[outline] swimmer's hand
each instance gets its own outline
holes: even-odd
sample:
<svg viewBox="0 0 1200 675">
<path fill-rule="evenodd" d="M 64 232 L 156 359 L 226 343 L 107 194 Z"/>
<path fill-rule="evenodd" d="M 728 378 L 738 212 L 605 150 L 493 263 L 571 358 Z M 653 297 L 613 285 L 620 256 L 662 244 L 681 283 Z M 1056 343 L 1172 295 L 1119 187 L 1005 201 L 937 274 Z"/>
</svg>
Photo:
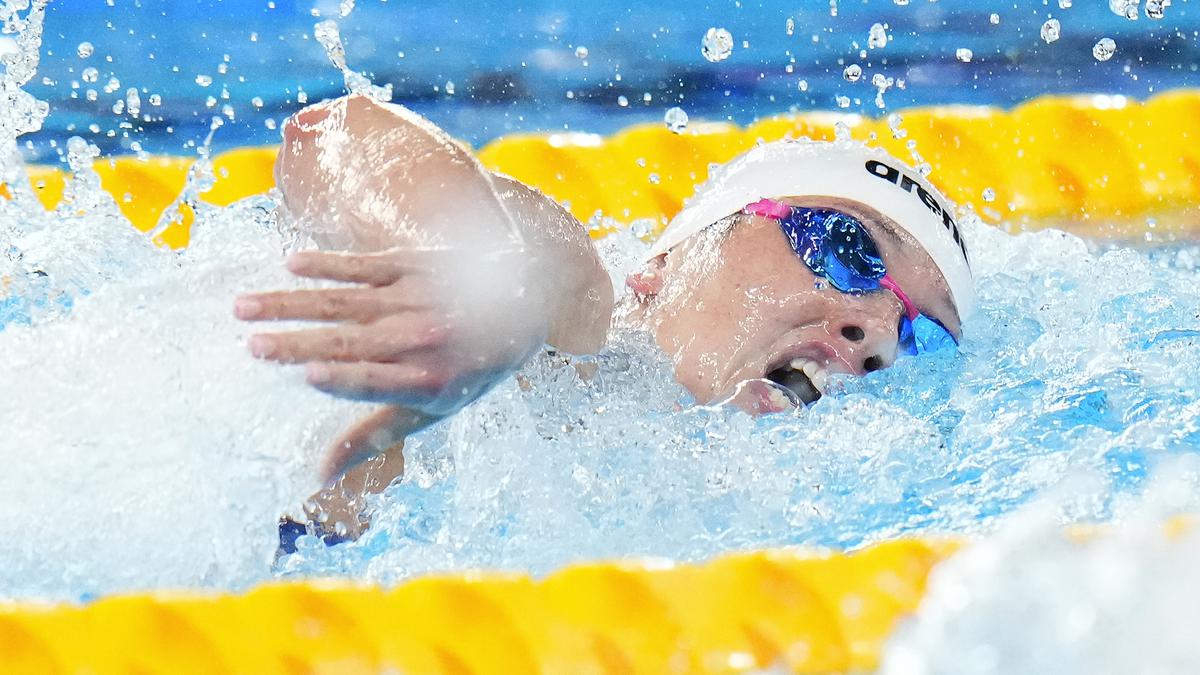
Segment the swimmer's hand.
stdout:
<svg viewBox="0 0 1200 675">
<path fill-rule="evenodd" d="M 339 397 L 403 407 L 431 420 L 448 416 L 479 396 L 500 379 L 519 368 L 546 341 L 551 320 L 538 307 L 544 303 L 519 285 L 493 284 L 479 289 L 475 280 L 463 280 L 462 258 L 451 252 L 400 248 L 378 253 L 357 254 L 310 251 L 292 255 L 286 265 L 299 277 L 345 282 L 354 286 L 313 290 L 296 290 L 246 295 L 237 300 L 234 313 L 243 320 L 296 320 L 333 323 L 328 327 L 253 335 L 248 344 L 254 356 L 286 364 L 306 364 L 307 381 L 318 389 Z M 486 269 L 513 269 L 529 256 L 514 250 L 512 261 L 494 262 L 471 260 L 469 269 L 483 273 L 477 278 L 496 279 Z"/>
</svg>

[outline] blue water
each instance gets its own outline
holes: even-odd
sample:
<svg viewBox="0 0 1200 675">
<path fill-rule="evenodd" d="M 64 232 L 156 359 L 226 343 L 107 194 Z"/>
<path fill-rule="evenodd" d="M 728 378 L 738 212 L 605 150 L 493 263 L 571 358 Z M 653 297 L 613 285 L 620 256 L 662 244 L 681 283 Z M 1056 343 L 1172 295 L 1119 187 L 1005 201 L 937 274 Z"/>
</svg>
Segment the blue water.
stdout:
<svg viewBox="0 0 1200 675">
<path fill-rule="evenodd" d="M 192 249 L 179 256 L 152 248 L 102 199 L 39 218 L 0 202 L 0 232 L 20 233 L 1 261 L 22 286 L 0 306 L 0 398 L 17 402 L 0 424 L 4 490 L 17 510 L 0 533 L 0 596 L 80 597 L 154 585 L 240 587 L 281 574 L 343 574 L 389 582 L 425 571 L 495 566 L 543 572 L 581 558 L 639 554 L 700 559 L 723 550 L 789 544 L 854 546 L 906 533 L 985 533 L 1020 506 L 1080 474 L 1098 477 L 1073 521 L 1118 517 L 1166 458 L 1200 454 L 1198 252 L 1191 243 L 1144 249 L 1109 247 L 1049 231 L 1015 237 L 972 224 L 980 305 L 958 353 L 909 360 L 860 380 L 848 380 L 806 412 L 755 419 L 726 408 L 676 407 L 687 400 L 656 353 L 634 335 L 618 334 L 589 382 L 544 357 L 527 366 L 528 392 L 508 381 L 458 417 L 411 440 L 407 475 L 373 503 L 374 525 L 360 543 L 329 549 L 303 538 L 300 553 L 270 568 L 271 534 L 285 499 L 296 499 L 321 447 L 354 415 L 305 385 L 295 372 L 251 362 L 228 303 L 235 292 L 291 284 L 280 263 L 289 241 L 272 220 L 267 200 L 201 212 Z M 855 59 L 873 21 L 889 22 L 895 42 L 862 60 L 865 69 L 908 79 L 907 89 L 887 92 L 888 109 L 945 101 L 1009 105 L 1046 91 L 1105 91 L 1141 96 L 1195 81 L 1195 22 L 1179 1 L 1161 22 L 1125 22 L 1094 2 L 1063 10 L 1040 3 L 999 9 L 999 26 L 973 3 L 840 3 L 836 18 L 824 2 L 799 10 L 761 4 L 662 2 L 641 10 L 575 6 L 376 2 L 363 0 L 342 28 L 351 65 L 395 86 L 397 98 L 474 144 L 514 130 L 565 128 L 604 132 L 641 120 L 660 120 L 665 106 L 680 104 L 696 118 L 749 120 L 788 109 L 834 109 L 838 93 L 863 99 L 848 109 L 876 113 L 870 85 L 845 83 L 838 59 Z M 49 161 L 67 135 L 81 133 L 107 151 L 192 152 L 226 102 L 236 114 L 215 136 L 216 149 L 277 140 L 267 123 L 297 108 L 300 86 L 312 101 L 339 93 L 341 78 L 309 35 L 314 20 L 307 2 L 114 2 L 114 7 L 52 3 L 38 95 L 53 103 L 46 129 L 31 138 L 29 155 Z M 729 60 L 711 65 L 699 56 L 699 38 L 710 25 L 729 28 L 739 45 Z M 165 118 L 147 123 L 110 110 L 130 86 L 140 88 L 144 113 Z M 70 97 L 72 80 L 88 65 L 99 69 L 97 102 Z M 631 236 L 603 242 L 616 268 L 637 258 Z M 1063 39 L 1046 46 L 1036 34 L 1048 14 L 1063 20 Z M 1104 34 L 1118 40 L 1117 57 L 1096 63 L 1090 46 Z M 960 46 L 975 51 L 971 64 L 953 59 Z M 96 44 L 87 60 L 75 54 L 84 39 Z"/>
<path fill-rule="evenodd" d="M 827 1 L 785 2 L 664 0 L 652 3 L 511 2 L 448 0 L 358 0 L 356 9 L 341 25 L 350 65 L 395 88 L 395 100 L 415 109 L 457 136 L 477 145 L 512 131 L 568 129 L 607 133 L 635 122 L 661 120 L 665 108 L 679 104 L 696 119 L 731 119 L 742 123 L 787 110 L 836 110 L 839 94 L 851 98 L 848 110 L 878 115 L 870 79 L 875 72 L 906 80 L 906 89 L 892 88 L 884 97 L 890 110 L 918 104 L 974 103 L 1010 106 L 1046 92 L 1104 92 L 1143 97 L 1165 89 L 1198 84 L 1200 13 L 1181 0 L 1168 8 L 1164 19 L 1128 21 L 1111 13 L 1103 0 L 1079 0 L 1068 10 L 1040 0 L 997 3 L 913 0 L 905 7 L 888 0 L 839 0 L 835 18 Z M 49 7 L 42 68 L 32 92 L 54 106 L 46 131 L 34 136 L 30 156 L 51 162 L 56 151 L 49 142 L 79 132 L 108 153 L 127 152 L 134 143 L 151 152 L 189 154 L 208 132 L 210 118 L 228 104 L 235 116 L 214 138 L 217 149 L 278 142 L 278 132 L 266 126 L 299 108 L 299 89 L 313 102 L 342 92 L 342 80 L 311 35 L 316 6 L 324 18 L 338 15 L 335 0 L 267 0 L 113 0 L 109 3 L 58 0 Z M 716 25 L 731 30 L 736 46 L 730 59 L 710 64 L 699 53 L 703 32 Z M 111 111 L 131 86 L 139 89 L 147 122 Z M 894 39 L 884 48 L 860 57 L 872 22 L 886 23 Z M 1117 55 L 1101 64 L 1092 57 L 1092 45 L 1105 35 L 1117 40 Z M 1040 25 L 1051 15 L 1062 22 L 1062 38 L 1050 45 L 1039 39 Z M 866 75 L 854 85 L 842 79 L 844 64 L 860 63 Z M 86 39 L 96 50 L 87 60 L 77 57 L 77 46 Z M 958 47 L 974 51 L 970 64 L 955 60 Z M 86 67 L 98 69 L 97 83 L 80 81 Z M 160 107 L 146 103 L 151 94 L 162 96 Z M 575 56 L 580 45 L 589 50 L 586 60 Z M 209 86 L 197 84 L 198 75 L 213 78 Z M 794 35 L 784 29 L 788 17 L 794 19 Z M 89 87 L 97 91 L 97 101 L 86 100 Z M 114 76 L 120 86 L 105 88 Z"/>
</svg>

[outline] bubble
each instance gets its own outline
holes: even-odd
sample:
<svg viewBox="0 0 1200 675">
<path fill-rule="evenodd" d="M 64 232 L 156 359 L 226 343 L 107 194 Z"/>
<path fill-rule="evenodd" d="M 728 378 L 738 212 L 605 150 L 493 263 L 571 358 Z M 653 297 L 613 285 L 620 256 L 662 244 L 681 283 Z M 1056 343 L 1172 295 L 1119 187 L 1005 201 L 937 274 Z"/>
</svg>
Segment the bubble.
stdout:
<svg viewBox="0 0 1200 675">
<path fill-rule="evenodd" d="M 848 108 L 850 105 L 850 99 L 846 96 L 842 95 L 838 95 L 835 100 L 838 107 L 841 108 Z"/>
<path fill-rule="evenodd" d="M 1060 36 L 1061 26 L 1059 20 L 1055 19 L 1050 19 L 1043 23 L 1040 32 L 1041 37 L 1047 44 L 1052 43 L 1058 40 Z"/>
<path fill-rule="evenodd" d="M 731 33 L 723 28 L 712 27 L 708 29 L 702 41 L 702 55 L 710 62 L 719 62 L 728 58 L 733 50 L 734 42 Z"/>
<path fill-rule="evenodd" d="M 1116 44 L 1114 40 L 1106 37 L 1098 41 L 1094 46 L 1092 52 L 1095 59 L 1102 62 L 1109 60 L 1115 52 L 1116 48 Z"/>
<path fill-rule="evenodd" d="M 990 187 L 983 189 L 982 198 L 984 202 L 990 203 L 994 201 L 996 196 L 995 190 Z"/>
<path fill-rule="evenodd" d="M 619 95 L 617 101 L 618 105 L 621 107 L 627 107 L 629 103 L 627 97 L 623 95 Z"/>
<path fill-rule="evenodd" d="M 213 82 L 213 78 L 210 76 L 201 74 L 196 76 L 195 81 L 196 84 L 202 87 L 206 87 L 210 86 Z"/>
<path fill-rule="evenodd" d="M 797 82 L 797 88 L 802 92 L 807 92 L 809 87 L 808 80 L 802 79 Z"/>
<path fill-rule="evenodd" d="M 1165 11 L 1165 7 L 1170 4 L 1170 0 L 1146 0 L 1145 13 L 1148 18 L 1158 20 L 1163 18 Z"/>
<path fill-rule="evenodd" d="M 91 83 L 97 82 L 99 78 L 99 71 L 93 67 L 86 67 L 81 74 L 81 78 L 84 82 Z"/>
<path fill-rule="evenodd" d="M 795 22 L 793 18 L 789 17 L 785 23 L 785 31 L 788 36 L 794 35 L 795 29 Z"/>
<path fill-rule="evenodd" d="M 667 110 L 664 115 L 664 124 L 670 131 L 676 134 L 680 134 L 686 129 L 689 122 L 688 114 L 681 107 L 672 107 Z"/>
<path fill-rule="evenodd" d="M 886 27 L 881 23 L 874 23 L 869 30 L 868 41 L 868 47 L 872 49 L 882 48 L 886 47 L 888 40 L 888 35 L 886 31 Z"/>
<path fill-rule="evenodd" d="M 993 25 L 998 25 L 1000 22 L 1000 15 L 997 13 L 992 13 L 989 18 L 989 22 Z"/>
<path fill-rule="evenodd" d="M 257 109 L 261 109 L 264 105 L 264 100 L 260 97 L 256 96 L 251 99 L 251 105 Z"/>
<path fill-rule="evenodd" d="M 158 94 L 153 94 L 149 96 L 149 103 L 153 106 L 160 106 L 162 102 L 162 97 Z"/>
<path fill-rule="evenodd" d="M 856 64 L 851 64 L 844 69 L 843 74 L 844 79 L 849 82 L 856 82 L 861 78 L 862 70 L 860 66 Z"/>
<path fill-rule="evenodd" d="M 1129 20 L 1137 20 L 1139 13 L 1139 8 L 1140 0 L 1109 0 L 1109 7 L 1112 12 Z"/>
<path fill-rule="evenodd" d="M 1059 0 L 1058 4 L 1061 9 L 1068 9 L 1072 7 L 1072 0 Z"/>
<path fill-rule="evenodd" d="M 909 4 L 909 0 L 894 0 L 894 4 L 898 6 L 906 6 Z"/>
<path fill-rule="evenodd" d="M 575 48 L 574 53 L 575 57 L 582 60 L 588 58 L 589 54 L 589 50 L 586 46 L 580 45 Z"/>
<path fill-rule="evenodd" d="M 83 41 L 77 47 L 77 55 L 79 58 L 84 59 L 91 57 L 94 53 L 94 46 L 91 42 Z"/>
<path fill-rule="evenodd" d="M 961 62 L 968 63 L 972 61 L 973 57 L 973 53 L 971 49 L 965 48 L 958 48 L 956 51 L 956 58 Z"/>
<path fill-rule="evenodd" d="M 444 86 L 445 93 L 448 95 L 454 95 L 456 92 L 456 87 L 453 81 L 448 80 Z"/>
</svg>

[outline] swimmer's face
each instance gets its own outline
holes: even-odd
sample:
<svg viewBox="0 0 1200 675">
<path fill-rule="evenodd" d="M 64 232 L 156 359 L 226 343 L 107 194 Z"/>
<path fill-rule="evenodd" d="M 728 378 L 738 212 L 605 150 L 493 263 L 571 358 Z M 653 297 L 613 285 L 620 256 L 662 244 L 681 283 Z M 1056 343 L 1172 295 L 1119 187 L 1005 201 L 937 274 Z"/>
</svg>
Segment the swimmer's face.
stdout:
<svg viewBox="0 0 1200 675">
<path fill-rule="evenodd" d="M 725 234 L 715 227 L 692 237 L 652 263 L 648 271 L 631 277 L 629 287 L 647 298 L 642 313 L 661 347 L 673 359 L 676 377 L 701 404 L 719 401 L 737 393 L 736 403 L 747 410 L 770 411 L 787 408 L 786 398 L 762 382 L 738 387 L 744 381 L 768 379 L 783 384 L 808 403 L 824 390 L 828 374 L 862 374 L 890 366 L 898 354 L 898 325 L 904 309 L 896 296 L 887 290 L 849 296 L 815 276 L 792 250 L 777 221 L 741 215 Z M 789 204 L 838 209 L 861 220 L 875 240 L 889 272 L 922 313 L 941 321 L 956 337 L 960 335 L 960 322 L 945 281 L 927 253 L 910 236 L 876 210 L 860 202 L 828 197 L 783 198 Z"/>
</svg>

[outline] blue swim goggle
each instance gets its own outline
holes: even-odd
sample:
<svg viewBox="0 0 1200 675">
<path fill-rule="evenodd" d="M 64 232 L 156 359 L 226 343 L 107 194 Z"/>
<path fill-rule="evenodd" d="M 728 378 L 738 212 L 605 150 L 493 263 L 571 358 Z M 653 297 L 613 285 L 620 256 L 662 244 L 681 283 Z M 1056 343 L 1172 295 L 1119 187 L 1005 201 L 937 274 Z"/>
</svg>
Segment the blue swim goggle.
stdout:
<svg viewBox="0 0 1200 675">
<path fill-rule="evenodd" d="M 958 345 L 953 335 L 938 321 L 921 313 L 886 270 L 876 244 L 864 225 L 855 217 L 834 209 L 791 206 L 771 199 L 764 199 L 744 207 L 743 212 L 776 220 L 780 225 L 793 250 L 815 275 L 824 279 L 841 292 L 851 294 L 886 289 L 895 294 L 905 309 L 898 326 L 899 347 L 902 353 L 914 356 Z"/>
</svg>

